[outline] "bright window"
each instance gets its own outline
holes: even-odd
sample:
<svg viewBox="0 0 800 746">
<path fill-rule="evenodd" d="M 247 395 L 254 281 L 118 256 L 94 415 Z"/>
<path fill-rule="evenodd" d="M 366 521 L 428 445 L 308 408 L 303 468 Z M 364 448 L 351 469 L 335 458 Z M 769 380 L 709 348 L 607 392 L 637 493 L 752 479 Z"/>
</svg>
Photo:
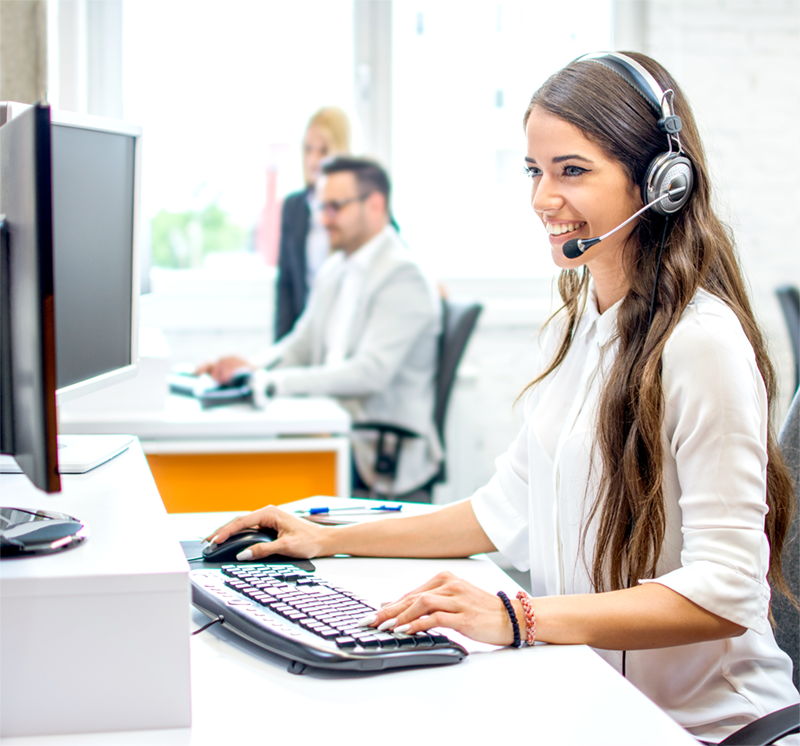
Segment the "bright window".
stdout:
<svg viewBox="0 0 800 746">
<path fill-rule="evenodd" d="M 394 57 L 393 142 L 394 208 L 403 236 L 433 274 L 440 277 L 508 277 L 549 275 L 554 272 L 547 237 L 530 207 L 530 183 L 522 172 L 525 143 L 521 120 L 533 92 L 550 74 L 582 53 L 611 48 L 611 10 L 609 0 L 486 2 L 395 0 L 393 26 Z"/>
<path fill-rule="evenodd" d="M 209 253 L 253 250 L 256 231 L 267 196 L 268 171 L 276 176 L 271 183 L 275 199 L 303 186 L 299 145 L 307 119 L 319 106 L 333 104 L 353 112 L 352 0 L 303 0 L 299 2 L 224 2 L 200 0 L 163 0 L 157 3 L 132 0 L 124 4 L 124 118 L 144 126 L 143 189 L 145 232 L 149 230 L 154 266 L 201 267 Z"/>
</svg>

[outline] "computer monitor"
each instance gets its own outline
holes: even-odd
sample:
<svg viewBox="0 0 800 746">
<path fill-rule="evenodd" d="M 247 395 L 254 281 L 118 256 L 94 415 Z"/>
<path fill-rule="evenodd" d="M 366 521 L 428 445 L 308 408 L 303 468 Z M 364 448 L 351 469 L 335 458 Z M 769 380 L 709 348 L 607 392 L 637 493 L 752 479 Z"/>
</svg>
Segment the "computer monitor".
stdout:
<svg viewBox="0 0 800 746">
<path fill-rule="evenodd" d="M 54 321 L 50 111 L 47 105 L 35 105 L 0 129 L 0 214 L 4 215 L 0 231 L 0 392 L 0 452 L 13 455 L 21 471 L 41 490 L 51 493 L 60 491 L 57 450 L 56 387 L 56 363 Z"/>
<path fill-rule="evenodd" d="M 140 127 L 109 119 L 54 110 L 51 114 L 52 145 L 54 258 L 57 375 L 57 400 L 58 404 L 134 376 L 138 361 L 138 303 L 139 297 L 138 244 L 142 131 Z"/>
<path fill-rule="evenodd" d="M 139 244 L 142 127 L 111 119 L 51 109 L 53 230 L 57 372 L 57 403 L 62 403 L 136 375 L 138 358 Z M 1 102 L 0 123 L 11 120 L 30 107 L 15 102 Z"/>
<path fill-rule="evenodd" d="M 56 400 L 58 405 L 136 375 L 138 363 L 139 243 L 142 129 L 135 125 L 96 116 L 51 110 L 53 245 L 56 359 Z M 128 441 L 115 436 L 99 437 L 67 435 L 59 438 L 62 471 L 82 472 L 123 450 Z M 0 123 L 13 121 L 30 107 L 12 102 L 0 103 Z M 0 471 L 14 467 L 0 464 Z"/>
</svg>

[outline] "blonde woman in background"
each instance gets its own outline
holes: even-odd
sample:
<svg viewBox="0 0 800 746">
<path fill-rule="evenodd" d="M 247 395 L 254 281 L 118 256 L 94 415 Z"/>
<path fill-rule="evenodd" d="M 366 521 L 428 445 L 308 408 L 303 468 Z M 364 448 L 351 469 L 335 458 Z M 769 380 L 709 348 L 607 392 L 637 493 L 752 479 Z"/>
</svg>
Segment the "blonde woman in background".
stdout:
<svg viewBox="0 0 800 746">
<path fill-rule="evenodd" d="M 281 338 L 289 332 L 305 307 L 309 289 L 316 272 L 329 254 L 330 248 L 327 232 L 320 222 L 316 202 L 315 187 L 320 171 L 320 164 L 328 156 L 351 153 L 351 138 L 350 125 L 346 114 L 338 107 L 323 107 L 313 114 L 308 122 L 302 142 L 302 154 L 305 189 L 287 196 L 282 207 L 278 266 L 279 270 L 275 324 L 275 341 Z"/>
<path fill-rule="evenodd" d="M 275 343 L 288 334 L 305 308 L 310 288 L 315 275 L 330 253 L 330 243 L 327 231 L 321 221 L 315 187 L 320 174 L 322 162 L 328 157 L 351 153 L 351 131 L 347 115 L 337 107 L 322 107 L 312 115 L 307 124 L 302 143 L 302 159 L 305 188 L 286 197 L 281 210 L 281 225 L 279 247 L 274 336 Z M 252 368 L 249 361 L 237 355 L 227 355 L 215 361 L 201 364 L 194 372 L 198 375 L 207 373 L 224 384 L 238 373 Z"/>
</svg>

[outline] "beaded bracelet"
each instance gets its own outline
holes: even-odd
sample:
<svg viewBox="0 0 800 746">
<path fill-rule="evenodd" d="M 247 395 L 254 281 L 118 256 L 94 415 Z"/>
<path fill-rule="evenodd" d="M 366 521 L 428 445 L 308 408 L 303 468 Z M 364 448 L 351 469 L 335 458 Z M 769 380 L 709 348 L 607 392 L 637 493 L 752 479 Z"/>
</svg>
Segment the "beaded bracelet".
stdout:
<svg viewBox="0 0 800 746">
<path fill-rule="evenodd" d="M 530 596 L 523 591 L 519 591 L 516 597 L 521 603 L 523 607 L 526 619 L 527 631 L 526 642 L 528 646 L 532 646 L 535 642 L 536 624 L 535 616 Z"/>
<path fill-rule="evenodd" d="M 514 639 L 513 643 L 513 647 L 518 648 L 522 645 L 520 634 L 518 619 L 510 601 L 507 595 L 503 591 L 499 591 L 496 595 L 501 599 L 510 619 L 512 626 Z"/>
</svg>

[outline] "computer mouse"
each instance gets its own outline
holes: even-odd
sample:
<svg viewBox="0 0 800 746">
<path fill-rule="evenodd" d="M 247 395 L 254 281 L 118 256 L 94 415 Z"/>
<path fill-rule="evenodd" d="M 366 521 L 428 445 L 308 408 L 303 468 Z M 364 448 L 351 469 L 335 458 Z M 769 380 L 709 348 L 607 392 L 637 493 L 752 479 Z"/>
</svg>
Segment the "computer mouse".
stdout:
<svg viewBox="0 0 800 746">
<path fill-rule="evenodd" d="M 211 544 L 202 550 L 203 560 L 207 562 L 235 562 L 238 554 L 253 545 L 259 543 L 272 541 L 277 538 L 277 531 L 267 528 L 247 529 L 233 534 L 225 541 L 218 545 Z"/>
<path fill-rule="evenodd" d="M 219 384 L 218 388 L 230 389 L 233 388 L 240 388 L 245 386 L 249 386 L 252 375 L 252 371 L 244 369 L 246 370 L 237 371 L 226 383 Z"/>
</svg>

